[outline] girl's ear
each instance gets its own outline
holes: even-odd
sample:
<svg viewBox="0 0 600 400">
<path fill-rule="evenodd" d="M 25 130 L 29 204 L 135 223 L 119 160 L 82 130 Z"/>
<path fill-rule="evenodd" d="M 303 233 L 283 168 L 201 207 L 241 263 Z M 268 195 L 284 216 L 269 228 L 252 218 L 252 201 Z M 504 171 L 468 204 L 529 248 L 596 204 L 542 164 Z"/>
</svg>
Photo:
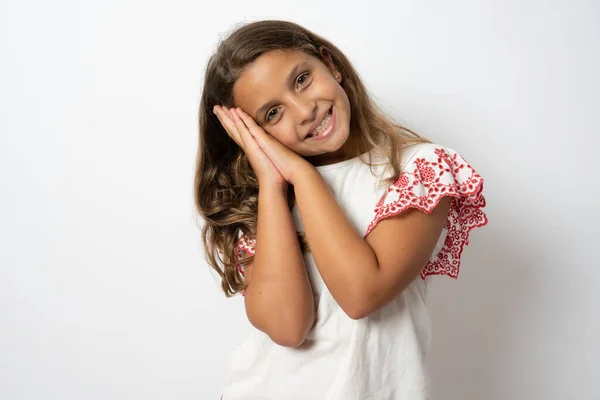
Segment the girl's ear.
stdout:
<svg viewBox="0 0 600 400">
<path fill-rule="evenodd" d="M 326 65 L 338 83 L 342 83 L 342 78 L 341 74 L 336 67 L 332 60 L 330 52 L 324 47 L 322 45 L 319 50 L 321 58 L 321 59 Z"/>
</svg>

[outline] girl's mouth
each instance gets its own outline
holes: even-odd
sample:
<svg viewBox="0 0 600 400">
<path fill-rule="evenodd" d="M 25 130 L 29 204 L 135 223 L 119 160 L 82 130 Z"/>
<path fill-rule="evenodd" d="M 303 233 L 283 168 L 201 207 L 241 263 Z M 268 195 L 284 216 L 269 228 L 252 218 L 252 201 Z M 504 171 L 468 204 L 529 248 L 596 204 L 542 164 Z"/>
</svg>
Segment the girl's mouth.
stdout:
<svg viewBox="0 0 600 400">
<path fill-rule="evenodd" d="M 333 131 L 335 127 L 336 119 L 335 113 L 332 106 L 328 112 L 323 119 L 320 125 L 314 129 L 307 135 L 306 139 L 317 140 L 322 140 L 329 136 Z"/>
</svg>

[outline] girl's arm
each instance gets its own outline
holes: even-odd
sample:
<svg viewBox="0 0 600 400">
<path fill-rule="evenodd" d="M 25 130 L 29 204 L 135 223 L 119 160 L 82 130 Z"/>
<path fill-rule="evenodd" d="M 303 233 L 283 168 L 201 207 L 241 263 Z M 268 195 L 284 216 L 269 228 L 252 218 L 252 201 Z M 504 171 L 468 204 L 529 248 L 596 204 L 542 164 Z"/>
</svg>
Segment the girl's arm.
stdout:
<svg viewBox="0 0 600 400">
<path fill-rule="evenodd" d="M 296 172 L 294 178 L 294 189 L 307 240 L 319 271 L 330 292 L 347 315 L 354 319 L 362 318 L 383 307 L 410 284 L 420 273 L 431 255 L 444 226 L 450 206 L 450 198 L 444 197 L 430 215 L 417 210 L 411 209 L 381 221 L 365 239 L 359 235 L 342 210 L 323 179 L 314 167 L 307 165 Z"/>
<path fill-rule="evenodd" d="M 285 187 L 270 185 L 260 186 L 258 205 L 258 219 L 256 243 L 253 265 L 245 269 L 245 276 L 248 283 L 245 293 L 246 312 L 251 323 L 258 329 L 269 335 L 273 341 L 283 346 L 297 346 L 302 343 L 314 322 L 315 316 L 314 298 L 300 249 L 293 220 L 288 207 Z"/>
<path fill-rule="evenodd" d="M 430 214 L 411 209 L 381 221 L 365 240 L 359 235 L 349 221 L 317 170 L 306 161 L 269 135 L 247 114 L 237 107 L 234 114 L 243 120 L 243 124 L 236 125 L 240 131 L 252 136 L 263 152 L 277 168 L 284 179 L 294 185 L 296 199 L 304 227 L 306 237 L 318 269 L 331 294 L 346 314 L 355 319 L 361 318 L 383 307 L 410 284 L 423 269 L 432 253 L 444 226 L 450 207 L 450 198 L 444 197 Z"/>
<path fill-rule="evenodd" d="M 214 111 L 228 134 L 244 151 L 259 181 L 258 217 L 256 242 L 253 265 L 246 267 L 245 274 L 247 285 L 245 292 L 246 312 L 250 322 L 258 329 L 270 336 L 273 341 L 283 346 L 297 346 L 303 342 L 315 319 L 314 299 L 297 238 L 295 228 L 287 202 L 287 182 L 244 127 L 243 123 L 235 113 L 225 107 L 215 106 Z"/>
</svg>

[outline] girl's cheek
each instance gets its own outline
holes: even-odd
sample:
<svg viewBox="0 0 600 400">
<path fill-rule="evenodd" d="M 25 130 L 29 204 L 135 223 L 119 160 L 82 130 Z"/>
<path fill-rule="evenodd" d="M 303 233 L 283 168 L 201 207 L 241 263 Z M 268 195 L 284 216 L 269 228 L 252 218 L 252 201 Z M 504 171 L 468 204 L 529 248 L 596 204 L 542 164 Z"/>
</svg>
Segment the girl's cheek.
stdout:
<svg viewBox="0 0 600 400">
<path fill-rule="evenodd" d="M 280 142 L 287 146 L 288 146 L 288 138 L 281 132 L 285 132 L 285 129 L 281 129 L 282 127 L 279 122 L 276 127 L 268 130 L 267 133 L 268 134 Z"/>
<path fill-rule="evenodd" d="M 278 130 L 276 138 L 288 147 L 290 146 L 291 139 L 292 139 L 297 129 L 292 122 L 292 121 L 284 116 L 285 119 L 279 122 L 278 126 Z"/>
</svg>

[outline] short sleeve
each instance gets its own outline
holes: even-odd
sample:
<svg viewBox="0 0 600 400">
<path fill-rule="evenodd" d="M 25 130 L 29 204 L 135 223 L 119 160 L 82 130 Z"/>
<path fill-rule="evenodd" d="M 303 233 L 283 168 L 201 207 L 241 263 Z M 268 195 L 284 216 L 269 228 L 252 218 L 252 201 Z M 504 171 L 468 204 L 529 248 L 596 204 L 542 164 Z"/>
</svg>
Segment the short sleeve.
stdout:
<svg viewBox="0 0 600 400">
<path fill-rule="evenodd" d="M 240 231 L 237 242 L 235 243 L 234 254 L 235 259 L 237 263 L 236 265 L 238 271 L 243 278 L 245 274 L 244 268 L 241 262 L 245 257 L 245 254 L 252 256 L 255 254 L 255 247 L 256 241 L 254 238 L 250 238 L 244 235 Z M 240 295 L 245 296 L 245 290 L 242 290 Z"/>
<path fill-rule="evenodd" d="M 375 208 L 373 219 L 368 228 L 365 236 L 369 234 L 381 220 L 394 216 L 410 208 L 415 208 L 430 214 L 444 196 L 454 197 L 445 225 L 446 234 L 442 247 L 432 256 L 421 273 L 423 280 L 429 275 L 447 275 L 453 278 L 458 278 L 461 256 L 464 246 L 468 244 L 470 231 L 474 228 L 487 225 L 487 217 L 482 209 L 486 204 L 483 192 L 483 179 L 463 157 L 451 149 L 435 145 L 428 144 L 421 146 L 405 165 L 403 172 L 380 199 Z"/>
<path fill-rule="evenodd" d="M 244 271 L 243 266 L 239 262 L 245 257 L 244 253 L 252 257 L 255 253 L 256 240 L 240 234 L 239 238 L 235 245 L 235 260 L 238 261 L 237 268 L 241 275 L 244 275 Z"/>
</svg>

